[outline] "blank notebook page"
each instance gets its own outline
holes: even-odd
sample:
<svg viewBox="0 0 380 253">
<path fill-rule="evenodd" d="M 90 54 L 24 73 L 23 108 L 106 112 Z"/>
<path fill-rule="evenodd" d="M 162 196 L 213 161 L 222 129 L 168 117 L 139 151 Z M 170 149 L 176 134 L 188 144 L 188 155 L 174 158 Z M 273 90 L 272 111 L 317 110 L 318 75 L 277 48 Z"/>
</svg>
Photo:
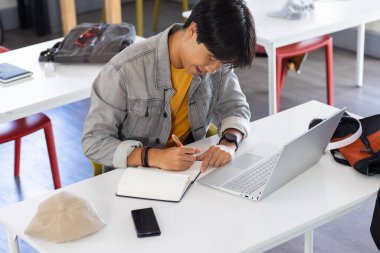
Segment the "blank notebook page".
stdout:
<svg viewBox="0 0 380 253">
<path fill-rule="evenodd" d="M 119 182 L 117 190 L 117 195 L 142 198 L 175 201 L 179 201 L 187 188 L 191 182 L 191 177 L 187 175 L 179 174 L 172 172 L 167 172 L 160 170 L 149 169 L 138 167 L 140 168 L 127 168 L 123 174 L 121 179 Z"/>
</svg>

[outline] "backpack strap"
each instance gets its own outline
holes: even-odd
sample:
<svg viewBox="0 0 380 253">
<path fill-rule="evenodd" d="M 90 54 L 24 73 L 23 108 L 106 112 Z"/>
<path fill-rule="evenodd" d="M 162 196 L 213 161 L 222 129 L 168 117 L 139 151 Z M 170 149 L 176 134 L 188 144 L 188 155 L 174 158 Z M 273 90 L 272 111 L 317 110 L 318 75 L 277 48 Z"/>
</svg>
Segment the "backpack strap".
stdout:
<svg viewBox="0 0 380 253">
<path fill-rule="evenodd" d="M 47 62 L 54 61 L 54 57 L 57 52 L 59 47 L 61 44 L 61 42 L 57 42 L 52 48 L 48 48 L 47 50 L 41 52 L 39 56 L 39 61 L 42 62 Z"/>
<path fill-rule="evenodd" d="M 342 139 L 342 140 L 334 142 L 330 142 L 326 148 L 326 151 L 330 151 L 330 152 L 333 157 L 335 161 L 343 165 L 351 166 L 349 162 L 343 156 L 337 156 L 342 153 L 340 153 L 339 148 L 347 146 L 354 142 L 358 139 L 362 137 L 362 127 L 361 122 L 357 119 L 352 117 L 345 113 L 340 122 L 333 136 L 334 137 L 346 136 L 348 130 L 353 133 L 350 137 Z"/>
<path fill-rule="evenodd" d="M 330 150 L 330 152 L 333 157 L 335 161 L 343 165 L 350 166 L 351 166 L 348 161 L 344 158 L 343 158 L 336 156 L 340 153 L 339 150 Z"/>
</svg>

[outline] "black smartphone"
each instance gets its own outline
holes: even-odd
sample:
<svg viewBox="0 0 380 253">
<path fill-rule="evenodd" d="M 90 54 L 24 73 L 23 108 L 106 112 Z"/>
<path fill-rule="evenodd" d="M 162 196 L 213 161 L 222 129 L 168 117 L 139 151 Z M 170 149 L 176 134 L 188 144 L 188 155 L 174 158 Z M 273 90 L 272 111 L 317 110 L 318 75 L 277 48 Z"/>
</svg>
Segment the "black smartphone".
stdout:
<svg viewBox="0 0 380 253">
<path fill-rule="evenodd" d="M 156 219 L 154 212 L 152 208 L 147 208 L 143 209 L 131 210 L 133 220 L 137 235 L 140 239 L 142 237 L 157 236 L 161 234 L 161 232 Z"/>
</svg>

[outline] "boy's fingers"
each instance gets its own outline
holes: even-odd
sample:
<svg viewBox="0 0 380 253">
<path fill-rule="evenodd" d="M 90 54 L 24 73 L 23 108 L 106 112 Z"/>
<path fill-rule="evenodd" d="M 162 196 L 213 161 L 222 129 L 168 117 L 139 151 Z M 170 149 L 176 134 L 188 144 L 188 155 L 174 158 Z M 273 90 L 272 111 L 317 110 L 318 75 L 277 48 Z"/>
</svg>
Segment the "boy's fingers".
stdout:
<svg viewBox="0 0 380 253">
<path fill-rule="evenodd" d="M 196 160 L 199 161 L 203 161 L 207 153 L 206 151 L 205 153 L 201 154 L 197 156 L 196 155 Z"/>
<path fill-rule="evenodd" d="M 186 154 L 191 154 L 191 155 L 200 153 L 201 151 L 201 149 L 193 147 L 182 147 L 184 150 Z"/>
<path fill-rule="evenodd" d="M 181 156 L 184 161 L 187 161 L 192 162 L 196 161 L 196 157 L 193 156 L 188 154 L 184 154 L 186 155 Z"/>
<path fill-rule="evenodd" d="M 205 157 L 202 163 L 201 168 L 201 172 L 204 172 L 207 168 L 210 162 L 210 160 L 212 157 L 212 153 L 208 152 L 207 152 Z"/>
<path fill-rule="evenodd" d="M 196 148 L 192 147 L 182 147 L 182 148 L 184 151 L 184 153 L 188 154 L 192 154 L 191 155 L 198 153 L 195 151 L 197 151 Z"/>
</svg>

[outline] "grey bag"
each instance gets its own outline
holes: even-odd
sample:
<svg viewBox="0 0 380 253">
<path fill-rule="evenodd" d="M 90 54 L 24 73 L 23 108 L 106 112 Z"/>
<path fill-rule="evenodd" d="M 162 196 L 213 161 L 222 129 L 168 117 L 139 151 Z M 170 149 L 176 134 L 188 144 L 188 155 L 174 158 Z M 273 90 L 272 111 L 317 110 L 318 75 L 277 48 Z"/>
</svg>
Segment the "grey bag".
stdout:
<svg viewBox="0 0 380 253">
<path fill-rule="evenodd" d="M 115 55 L 128 46 L 134 43 L 136 35 L 135 28 L 133 25 L 125 23 L 115 24 L 108 24 L 102 23 L 98 24 L 92 23 L 83 23 L 72 29 L 62 42 L 58 42 L 52 47 L 40 53 L 39 61 L 44 62 L 49 62 L 49 61 L 65 63 L 106 63 Z"/>
</svg>

